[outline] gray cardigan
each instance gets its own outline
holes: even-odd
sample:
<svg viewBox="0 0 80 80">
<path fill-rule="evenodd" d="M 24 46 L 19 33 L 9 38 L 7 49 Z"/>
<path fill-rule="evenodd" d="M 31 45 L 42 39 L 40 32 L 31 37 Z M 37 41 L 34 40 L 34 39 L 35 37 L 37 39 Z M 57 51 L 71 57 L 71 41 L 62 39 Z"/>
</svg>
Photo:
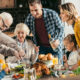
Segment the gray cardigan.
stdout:
<svg viewBox="0 0 80 80">
<path fill-rule="evenodd" d="M 19 52 L 21 49 L 16 43 L 16 41 L 7 35 L 5 34 L 1 31 L 0 32 L 0 54 L 3 54 L 5 56 L 10 56 L 14 55 L 15 51 Z"/>
<path fill-rule="evenodd" d="M 16 39 L 18 46 L 22 47 L 23 51 L 24 49 L 25 54 L 24 59 L 28 59 L 31 64 L 34 64 L 36 61 L 38 57 L 38 54 L 40 53 L 36 53 L 34 45 L 32 41 L 30 40 L 24 40 L 24 43 L 21 43 L 17 40 Z"/>
</svg>

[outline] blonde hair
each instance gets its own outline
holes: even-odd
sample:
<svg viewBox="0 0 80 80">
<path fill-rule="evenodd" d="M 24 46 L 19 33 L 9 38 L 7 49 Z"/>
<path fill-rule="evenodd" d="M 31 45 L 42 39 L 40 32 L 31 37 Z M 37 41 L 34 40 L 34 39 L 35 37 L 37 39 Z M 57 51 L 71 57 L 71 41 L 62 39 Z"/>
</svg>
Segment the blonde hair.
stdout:
<svg viewBox="0 0 80 80">
<path fill-rule="evenodd" d="M 75 21 L 75 20 L 78 15 L 77 11 L 74 5 L 75 4 L 70 3 L 66 3 L 59 6 L 59 8 L 63 10 L 65 14 L 66 12 L 69 18 L 69 20 L 71 20 Z"/>
<path fill-rule="evenodd" d="M 13 22 L 13 18 L 11 14 L 6 12 L 2 12 L 0 15 L 2 19 L 3 19 L 5 24 L 9 27 L 10 27 L 10 26 Z M 6 21 L 9 21 L 9 25 L 8 25 Z"/>
<path fill-rule="evenodd" d="M 27 25 L 23 23 L 19 23 L 18 25 L 17 23 L 14 33 L 16 36 L 19 31 L 24 31 L 26 35 L 29 35 L 30 30 L 29 29 Z"/>
</svg>

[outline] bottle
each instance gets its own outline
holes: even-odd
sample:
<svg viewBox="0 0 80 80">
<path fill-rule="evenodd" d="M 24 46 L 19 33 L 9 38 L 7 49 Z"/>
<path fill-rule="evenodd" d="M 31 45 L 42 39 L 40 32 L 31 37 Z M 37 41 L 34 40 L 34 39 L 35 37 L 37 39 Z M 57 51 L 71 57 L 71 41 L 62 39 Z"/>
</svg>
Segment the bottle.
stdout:
<svg viewBox="0 0 80 80">
<path fill-rule="evenodd" d="M 48 35 L 50 44 L 53 50 L 55 50 L 56 49 L 54 41 L 52 37 L 51 38 L 51 34 Z"/>
</svg>

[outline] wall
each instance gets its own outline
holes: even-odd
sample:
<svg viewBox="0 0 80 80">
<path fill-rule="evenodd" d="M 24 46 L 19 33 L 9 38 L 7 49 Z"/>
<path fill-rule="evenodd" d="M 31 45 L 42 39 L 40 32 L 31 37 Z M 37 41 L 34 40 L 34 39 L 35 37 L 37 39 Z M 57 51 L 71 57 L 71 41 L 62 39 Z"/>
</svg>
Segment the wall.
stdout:
<svg viewBox="0 0 80 80">
<path fill-rule="evenodd" d="M 14 6 L 14 0 L 0 0 L 0 8 L 13 8 Z"/>
<path fill-rule="evenodd" d="M 77 10 L 80 17 L 80 0 L 63 0 L 61 1 L 63 5 L 63 3 L 65 3 L 70 2 L 74 4 L 77 9 Z"/>
</svg>

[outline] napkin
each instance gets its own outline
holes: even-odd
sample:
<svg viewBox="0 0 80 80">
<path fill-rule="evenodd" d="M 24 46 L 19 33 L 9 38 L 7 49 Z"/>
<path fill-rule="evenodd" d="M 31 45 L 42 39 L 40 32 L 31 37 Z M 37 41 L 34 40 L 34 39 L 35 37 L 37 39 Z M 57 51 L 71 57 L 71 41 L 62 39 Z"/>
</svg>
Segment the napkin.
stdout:
<svg viewBox="0 0 80 80">
<path fill-rule="evenodd" d="M 0 80 L 6 75 L 6 73 L 3 69 L 0 73 Z"/>
</svg>

